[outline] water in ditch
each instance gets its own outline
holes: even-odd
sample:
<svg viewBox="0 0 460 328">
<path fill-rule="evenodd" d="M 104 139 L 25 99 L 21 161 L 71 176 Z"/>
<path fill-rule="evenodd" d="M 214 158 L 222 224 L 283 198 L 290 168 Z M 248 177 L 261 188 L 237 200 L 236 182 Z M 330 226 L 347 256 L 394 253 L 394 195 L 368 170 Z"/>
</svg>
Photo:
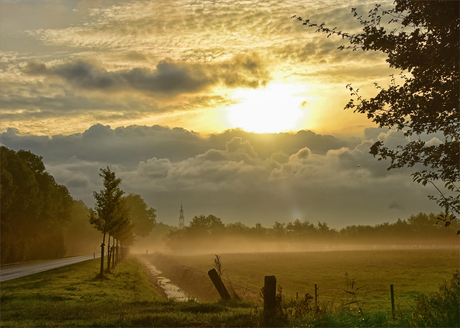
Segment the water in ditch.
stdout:
<svg viewBox="0 0 460 328">
<path fill-rule="evenodd" d="M 168 298 L 169 299 L 173 299 L 177 301 L 188 301 L 192 299 L 192 298 L 186 295 L 180 288 L 175 285 L 167 278 L 160 276 L 162 272 L 156 268 L 153 264 L 147 263 L 146 264 L 152 274 L 153 275 L 154 275 L 162 289 L 163 289 Z"/>
</svg>

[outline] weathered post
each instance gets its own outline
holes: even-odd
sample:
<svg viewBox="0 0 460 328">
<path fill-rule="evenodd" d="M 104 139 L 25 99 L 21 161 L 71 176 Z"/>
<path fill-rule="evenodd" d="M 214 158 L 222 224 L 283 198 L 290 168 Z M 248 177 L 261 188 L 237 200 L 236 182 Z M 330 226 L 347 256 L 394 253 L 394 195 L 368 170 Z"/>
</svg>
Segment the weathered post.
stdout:
<svg viewBox="0 0 460 328">
<path fill-rule="evenodd" d="M 394 291 L 392 283 L 390 286 L 391 298 L 392 312 L 392 316 L 393 318 L 395 317 L 395 313 L 394 296 Z"/>
<path fill-rule="evenodd" d="M 208 271 L 208 274 L 218 292 L 222 299 L 227 300 L 229 300 L 231 298 L 227 290 L 220 277 L 215 269 L 211 269 L 213 270 Z"/>
<path fill-rule="evenodd" d="M 269 326 L 273 324 L 276 313 L 276 276 L 265 276 L 264 283 L 264 301 L 263 324 L 265 326 Z"/>
</svg>

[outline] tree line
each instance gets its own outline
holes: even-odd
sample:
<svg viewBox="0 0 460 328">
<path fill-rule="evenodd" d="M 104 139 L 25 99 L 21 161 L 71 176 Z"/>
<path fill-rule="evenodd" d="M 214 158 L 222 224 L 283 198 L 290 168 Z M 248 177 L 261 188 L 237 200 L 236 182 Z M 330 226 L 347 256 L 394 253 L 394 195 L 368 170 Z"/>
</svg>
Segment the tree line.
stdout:
<svg viewBox="0 0 460 328">
<path fill-rule="evenodd" d="M 427 245 L 436 244 L 450 244 L 459 243 L 455 233 L 459 228 L 457 223 L 447 225 L 435 214 L 420 213 L 405 219 L 399 219 L 393 223 L 386 222 L 372 226 L 368 225 L 350 225 L 340 229 L 331 228 L 328 223 L 319 221 L 316 224 L 306 220 L 302 221 L 298 219 L 287 223 L 275 222 L 271 227 L 264 227 L 260 222 L 251 227 L 240 222 L 224 224 L 221 219 L 213 215 L 203 216 L 205 215 L 195 216 L 184 229 L 170 230 L 165 237 L 169 248 L 176 250 L 191 248 L 198 243 L 206 243 L 213 240 L 221 240 L 226 237 L 242 237 L 249 240 L 270 241 L 289 241 L 311 243 L 367 244 L 423 244 Z"/>
<path fill-rule="evenodd" d="M 57 184 L 52 176 L 46 172 L 42 158 L 28 151 L 21 150 L 17 152 L 1 146 L 1 264 L 40 259 L 63 257 L 66 252 L 64 237 L 65 228 L 69 223 L 72 217 L 72 208 L 73 200 L 65 186 Z"/>
<path fill-rule="evenodd" d="M 118 241 L 126 246 L 130 245 L 137 236 L 144 237 L 149 234 L 156 222 L 156 214 L 154 208 L 149 208 L 140 195 L 131 193 L 126 195 L 119 187 L 121 182 L 109 168 L 101 169 L 105 189 L 94 193 L 96 205 L 93 209 L 89 208 L 80 200 L 73 199 L 65 186 L 56 183 L 52 175 L 46 172 L 42 157 L 25 150 L 14 151 L 6 147 L 1 146 L 1 249 L 1 264 L 36 260 L 58 258 L 71 255 L 91 254 L 97 250 L 102 236 L 104 245 L 105 235 L 109 236 L 108 241 L 109 254 L 113 264 Z M 110 194 L 111 186 L 116 181 L 117 198 L 113 198 Z M 114 181 L 107 181 L 110 177 Z"/>
</svg>

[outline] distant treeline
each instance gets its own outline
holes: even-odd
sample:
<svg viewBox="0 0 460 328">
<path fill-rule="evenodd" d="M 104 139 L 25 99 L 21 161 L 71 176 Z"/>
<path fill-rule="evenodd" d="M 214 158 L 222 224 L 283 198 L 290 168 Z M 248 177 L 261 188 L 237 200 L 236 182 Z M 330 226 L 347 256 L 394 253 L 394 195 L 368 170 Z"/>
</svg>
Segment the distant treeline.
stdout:
<svg viewBox="0 0 460 328">
<path fill-rule="evenodd" d="M 458 229 L 458 223 L 452 224 L 446 227 L 444 222 L 437 219 L 437 215 L 420 213 L 403 220 L 399 219 L 393 223 L 385 223 L 374 225 L 353 225 L 340 229 L 330 228 L 326 222 L 319 222 L 315 224 L 308 221 L 297 220 L 287 223 L 276 222 L 270 227 L 265 227 L 258 223 L 254 226 L 250 227 L 240 222 L 225 224 L 218 218 L 212 215 L 206 216 L 195 216 L 187 227 L 177 230 L 172 230 L 165 236 L 168 247 L 174 250 L 184 250 L 194 247 L 211 240 L 217 241 L 233 239 L 230 237 L 236 237 L 240 240 L 279 241 L 287 241 L 312 243 L 365 244 L 423 244 L 427 245 L 438 244 L 454 244 L 459 242 L 456 233 Z"/>
<path fill-rule="evenodd" d="M 1 264 L 41 259 L 58 258 L 67 255 L 88 254 L 95 251 L 100 241 L 100 234 L 90 226 L 88 218 L 89 211 L 83 202 L 74 200 L 65 186 L 57 184 L 52 176 L 46 172 L 41 157 L 34 154 L 29 151 L 21 150 L 17 152 L 2 146 L 1 151 Z"/>
</svg>

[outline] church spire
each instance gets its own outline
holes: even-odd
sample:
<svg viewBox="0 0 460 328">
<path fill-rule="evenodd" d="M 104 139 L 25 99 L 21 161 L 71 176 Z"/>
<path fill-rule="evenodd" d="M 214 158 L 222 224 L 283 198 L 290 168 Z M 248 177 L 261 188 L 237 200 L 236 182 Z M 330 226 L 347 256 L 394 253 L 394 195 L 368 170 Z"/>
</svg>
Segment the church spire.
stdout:
<svg viewBox="0 0 460 328">
<path fill-rule="evenodd" d="M 181 230 L 184 226 L 184 212 L 182 206 L 182 202 L 181 205 L 179 220 L 179 227 Z"/>
</svg>

